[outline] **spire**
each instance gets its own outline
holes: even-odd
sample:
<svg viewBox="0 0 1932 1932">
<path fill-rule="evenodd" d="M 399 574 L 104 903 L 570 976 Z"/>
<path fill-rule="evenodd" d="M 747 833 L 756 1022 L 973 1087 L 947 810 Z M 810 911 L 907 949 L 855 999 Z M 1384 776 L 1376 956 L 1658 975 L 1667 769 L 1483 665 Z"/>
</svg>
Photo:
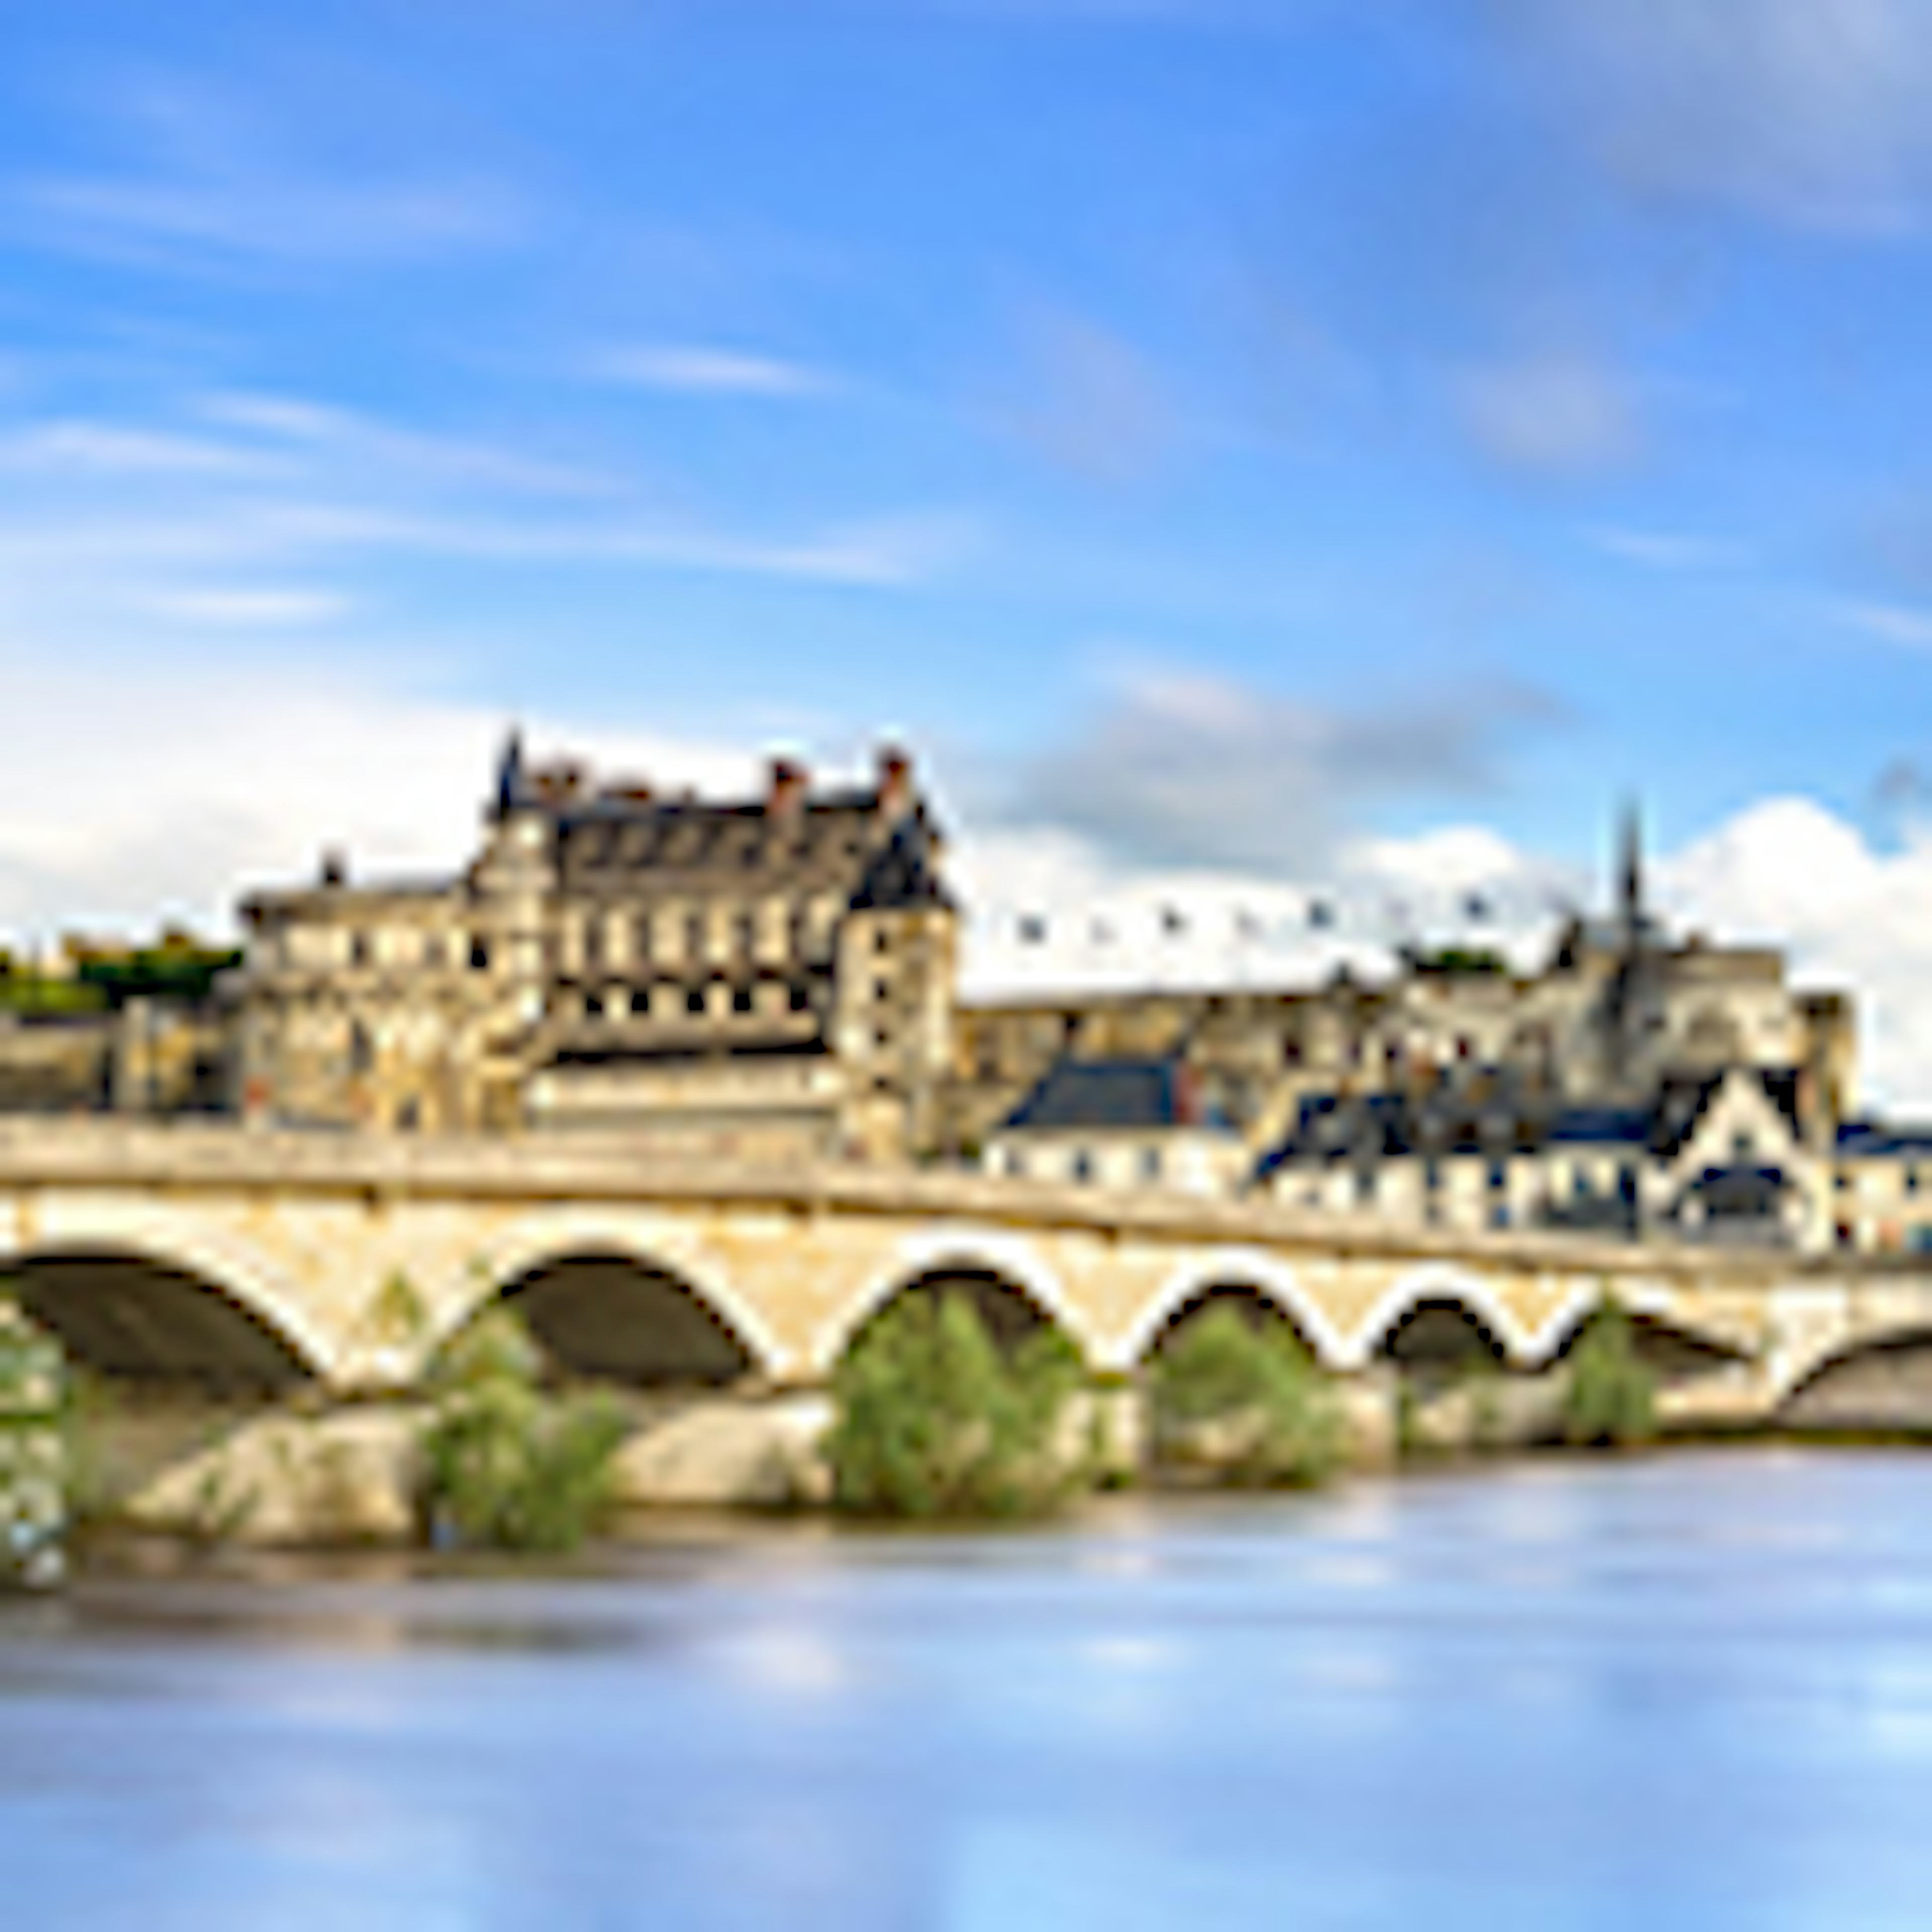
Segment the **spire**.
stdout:
<svg viewBox="0 0 1932 1932">
<path fill-rule="evenodd" d="M 522 802 L 524 790 L 524 755 L 520 728 L 513 725 L 507 737 L 498 763 L 494 816 L 500 819 L 514 811 Z"/>
<path fill-rule="evenodd" d="M 1620 912 L 1622 929 L 1627 942 L 1634 944 L 1643 931 L 1646 922 L 1643 904 L 1642 830 L 1640 808 L 1634 797 L 1626 801 L 1622 814 L 1620 844 Z"/>
</svg>

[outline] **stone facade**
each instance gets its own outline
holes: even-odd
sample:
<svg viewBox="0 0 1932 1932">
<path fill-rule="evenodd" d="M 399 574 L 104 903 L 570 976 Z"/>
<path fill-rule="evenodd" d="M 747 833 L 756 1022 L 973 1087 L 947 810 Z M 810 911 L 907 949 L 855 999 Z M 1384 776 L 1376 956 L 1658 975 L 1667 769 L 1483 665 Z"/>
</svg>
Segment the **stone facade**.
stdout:
<svg viewBox="0 0 1932 1932">
<path fill-rule="evenodd" d="M 357 886 L 332 861 L 312 887 L 256 895 L 242 909 L 250 940 L 240 988 L 243 1106 L 250 1115 L 293 1123 L 436 1130 L 595 1127 L 664 1140 L 678 1153 L 725 1153 L 760 1162 L 810 1154 L 904 1160 L 935 1146 L 950 1048 L 956 914 L 939 878 L 940 840 L 904 758 L 886 753 L 872 786 L 817 792 L 799 766 L 777 761 L 762 799 L 714 804 L 628 782 L 593 787 L 577 766 L 527 770 L 514 740 L 504 758 L 481 852 L 460 876 L 425 882 Z"/>
</svg>

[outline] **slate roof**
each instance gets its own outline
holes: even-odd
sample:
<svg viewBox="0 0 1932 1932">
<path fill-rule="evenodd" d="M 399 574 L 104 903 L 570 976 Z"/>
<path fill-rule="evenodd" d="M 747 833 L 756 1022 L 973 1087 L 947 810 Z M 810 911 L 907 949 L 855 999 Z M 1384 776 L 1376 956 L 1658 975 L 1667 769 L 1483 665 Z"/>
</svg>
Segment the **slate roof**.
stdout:
<svg viewBox="0 0 1932 1932">
<path fill-rule="evenodd" d="M 1177 1060 L 1062 1060 L 1052 1068 L 1002 1124 L 1007 1129 L 1126 1130 L 1200 1126 L 1225 1131 L 1228 1123 L 1214 1109 L 1202 1103 L 1190 1070 Z"/>
<path fill-rule="evenodd" d="M 1899 1155 L 1932 1156 L 1932 1126 L 1867 1120 L 1843 1122 L 1839 1127 L 1836 1138 L 1840 1156 L 1851 1158 L 1876 1158 Z"/>
<path fill-rule="evenodd" d="M 1667 1160 L 1681 1150 L 1726 1077 L 1722 1073 L 1666 1079 L 1647 1104 L 1566 1102 L 1497 1070 L 1483 1070 L 1480 1091 L 1468 1083 L 1452 1083 L 1427 1089 L 1358 1095 L 1318 1095 L 1304 1098 L 1294 1126 L 1258 1166 L 1256 1179 L 1264 1179 L 1285 1165 L 1358 1162 L 1413 1154 L 1504 1156 L 1513 1152 L 1534 1152 L 1553 1144 L 1637 1150 Z M 1748 1070 L 1796 1130 L 1798 1077 L 1791 1069 Z"/>
</svg>

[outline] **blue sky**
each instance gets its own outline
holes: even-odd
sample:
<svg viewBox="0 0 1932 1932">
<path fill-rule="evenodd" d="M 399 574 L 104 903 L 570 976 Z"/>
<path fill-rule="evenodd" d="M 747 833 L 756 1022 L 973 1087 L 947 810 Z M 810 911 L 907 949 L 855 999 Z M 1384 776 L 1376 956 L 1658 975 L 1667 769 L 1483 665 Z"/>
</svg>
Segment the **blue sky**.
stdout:
<svg viewBox="0 0 1932 1932">
<path fill-rule="evenodd" d="M 0 25 L 0 648 L 18 742 L 0 786 L 0 929 L 210 912 L 238 874 L 298 869 L 332 836 L 409 862 L 460 850 L 489 742 L 506 719 L 722 783 L 781 743 L 836 764 L 890 729 L 928 760 L 988 904 L 1342 884 L 1494 875 L 1529 902 L 1583 888 L 1616 797 L 1641 791 L 1686 914 L 1789 939 L 1804 962 L 1867 988 L 1900 1064 L 1932 1094 L 1932 1024 L 1899 965 L 1932 902 L 1918 829 L 1931 768 L 1932 14 L 1910 0 L 835 0 L 142 5 L 69 2 Z"/>
</svg>

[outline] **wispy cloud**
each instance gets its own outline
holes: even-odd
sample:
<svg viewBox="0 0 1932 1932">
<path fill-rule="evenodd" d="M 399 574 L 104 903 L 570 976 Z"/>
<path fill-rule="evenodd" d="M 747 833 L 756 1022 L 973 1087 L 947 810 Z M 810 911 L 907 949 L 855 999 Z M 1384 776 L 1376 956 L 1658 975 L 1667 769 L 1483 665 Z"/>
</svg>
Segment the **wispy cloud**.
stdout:
<svg viewBox="0 0 1932 1932">
<path fill-rule="evenodd" d="M 1466 367 L 1451 377 L 1450 396 L 1456 415 L 1478 450 L 1504 468 L 1538 477 L 1582 479 L 1624 466 L 1637 454 L 1642 441 L 1640 414 L 1632 386 L 1616 367 L 1600 357 L 1574 350 L 1539 351 Z"/>
<path fill-rule="evenodd" d="M 1735 542 L 1694 532 L 1606 525 L 1591 527 L 1582 534 L 1591 545 L 1606 555 L 1646 568 L 1667 572 L 1690 571 L 1733 566 L 1744 560 L 1743 548 Z"/>
<path fill-rule="evenodd" d="M 168 622 L 190 626 L 250 630 L 304 628 L 338 620 L 352 610 L 352 599 L 340 592 L 314 587 L 286 584 L 182 584 L 132 592 L 132 601 Z"/>
<path fill-rule="evenodd" d="M 1914 605 L 1873 600 L 1844 600 L 1832 607 L 1833 615 L 1842 624 L 1881 642 L 1916 650 L 1932 650 L 1932 610 Z"/>
<path fill-rule="evenodd" d="M 586 359 L 585 368 L 592 379 L 621 386 L 686 395 L 794 399 L 821 395 L 837 386 L 830 373 L 802 362 L 730 347 L 696 344 L 648 343 L 616 346 L 599 350 Z"/>
<path fill-rule="evenodd" d="M 137 85 L 103 88 L 91 103 L 104 143 L 120 150 L 117 159 L 95 166 L 23 171 L 0 183 L 0 227 L 16 242 L 134 266 L 189 271 L 278 266 L 381 266 L 504 246 L 522 240 L 532 226 L 526 196 L 497 173 L 403 160 L 348 166 L 320 152 L 304 153 L 299 124 L 269 120 L 232 92 L 178 77 L 150 75 Z"/>
<path fill-rule="evenodd" d="M 1923 226 L 1932 198 L 1932 128 L 1924 106 L 1932 82 L 1932 12 L 1916 0 L 1507 0 L 1478 16 L 1503 31 L 1564 123 L 1580 130 L 1615 178 L 1642 194 L 1715 202 L 1792 226 L 1856 236 L 1892 236 Z"/>
</svg>

